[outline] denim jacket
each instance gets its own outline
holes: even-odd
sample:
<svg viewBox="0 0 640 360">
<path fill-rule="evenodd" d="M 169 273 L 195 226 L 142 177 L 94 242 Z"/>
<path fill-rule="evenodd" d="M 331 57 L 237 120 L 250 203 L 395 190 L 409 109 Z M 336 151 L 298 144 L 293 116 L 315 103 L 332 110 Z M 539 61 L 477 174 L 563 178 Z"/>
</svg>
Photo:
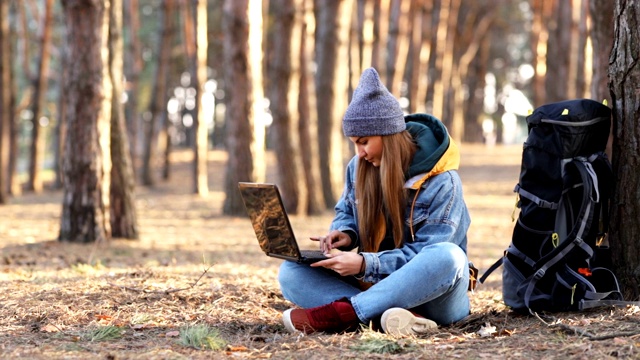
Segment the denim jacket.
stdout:
<svg viewBox="0 0 640 360">
<path fill-rule="evenodd" d="M 405 211 L 405 227 L 404 244 L 400 248 L 372 253 L 362 252 L 366 265 L 363 282 L 376 283 L 407 263 L 426 246 L 442 242 L 450 242 L 458 245 L 466 254 L 467 242 L 467 233 L 470 223 L 470 217 L 463 198 L 462 183 L 456 170 L 459 163 L 459 152 L 452 140 L 445 153 L 430 171 L 414 176 L 405 183 L 408 193 L 408 199 Z M 347 167 L 345 184 L 343 193 L 335 207 L 336 214 L 331 225 L 331 230 L 348 231 L 358 234 L 357 213 L 355 190 L 356 169 L 359 160 L 357 154 L 350 161 Z M 349 250 L 359 247 L 359 238 L 351 246 Z"/>
</svg>

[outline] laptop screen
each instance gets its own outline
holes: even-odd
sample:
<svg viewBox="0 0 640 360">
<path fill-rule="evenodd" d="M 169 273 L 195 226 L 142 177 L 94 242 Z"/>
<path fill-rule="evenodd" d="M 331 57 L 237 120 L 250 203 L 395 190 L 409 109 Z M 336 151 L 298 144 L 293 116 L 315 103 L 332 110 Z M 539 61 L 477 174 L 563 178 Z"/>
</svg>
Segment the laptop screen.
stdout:
<svg viewBox="0 0 640 360">
<path fill-rule="evenodd" d="M 265 253 L 282 257 L 295 259 L 299 258 L 299 250 L 277 187 L 273 184 L 239 183 L 239 188 L 248 214 L 256 234 L 260 246 Z"/>
</svg>

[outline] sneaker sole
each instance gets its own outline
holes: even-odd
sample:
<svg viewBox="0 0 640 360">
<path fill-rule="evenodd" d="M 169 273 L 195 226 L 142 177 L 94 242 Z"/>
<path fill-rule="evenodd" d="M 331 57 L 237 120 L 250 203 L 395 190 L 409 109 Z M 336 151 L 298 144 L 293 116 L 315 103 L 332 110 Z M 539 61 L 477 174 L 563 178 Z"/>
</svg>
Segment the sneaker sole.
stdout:
<svg viewBox="0 0 640 360">
<path fill-rule="evenodd" d="M 414 335 L 426 332 L 428 330 L 437 328 L 437 324 L 431 320 L 416 316 L 408 310 L 401 308 L 391 308 L 384 312 L 381 318 L 381 326 L 385 333 L 398 336 Z"/>
<path fill-rule="evenodd" d="M 297 329 L 296 329 L 291 320 L 291 316 L 290 314 L 293 309 L 289 309 L 285 311 L 284 310 L 282 317 L 284 326 L 289 332 L 296 333 L 302 333 Z"/>
</svg>

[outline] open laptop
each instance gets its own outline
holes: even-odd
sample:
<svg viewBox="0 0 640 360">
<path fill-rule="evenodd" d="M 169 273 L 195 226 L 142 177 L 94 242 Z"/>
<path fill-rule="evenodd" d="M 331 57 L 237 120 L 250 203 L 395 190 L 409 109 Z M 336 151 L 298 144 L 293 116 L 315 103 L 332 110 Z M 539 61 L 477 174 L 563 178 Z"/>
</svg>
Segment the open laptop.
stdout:
<svg viewBox="0 0 640 360">
<path fill-rule="evenodd" d="M 239 182 L 238 186 L 246 209 L 256 234 L 260 247 L 267 256 L 308 264 L 328 258 L 319 250 L 300 250 L 292 229 L 277 186 L 275 184 L 259 183 Z"/>
</svg>

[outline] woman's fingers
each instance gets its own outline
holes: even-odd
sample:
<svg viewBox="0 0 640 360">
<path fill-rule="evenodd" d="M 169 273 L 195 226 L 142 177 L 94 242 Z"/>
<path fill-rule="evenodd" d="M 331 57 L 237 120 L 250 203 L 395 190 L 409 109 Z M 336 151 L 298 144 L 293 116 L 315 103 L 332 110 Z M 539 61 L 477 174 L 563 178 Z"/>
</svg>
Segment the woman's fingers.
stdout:
<svg viewBox="0 0 640 360">
<path fill-rule="evenodd" d="M 311 240 L 319 242 L 319 246 L 321 251 L 325 253 L 329 253 L 332 249 L 347 246 L 351 243 L 351 238 L 347 235 L 339 231 L 335 230 L 325 236 L 314 236 L 310 237 Z"/>
<path fill-rule="evenodd" d="M 326 255 L 330 258 L 311 264 L 312 267 L 324 267 L 337 273 L 342 276 L 353 275 L 357 274 L 360 270 L 362 259 L 360 255 L 350 252 L 338 252 Z"/>
</svg>

